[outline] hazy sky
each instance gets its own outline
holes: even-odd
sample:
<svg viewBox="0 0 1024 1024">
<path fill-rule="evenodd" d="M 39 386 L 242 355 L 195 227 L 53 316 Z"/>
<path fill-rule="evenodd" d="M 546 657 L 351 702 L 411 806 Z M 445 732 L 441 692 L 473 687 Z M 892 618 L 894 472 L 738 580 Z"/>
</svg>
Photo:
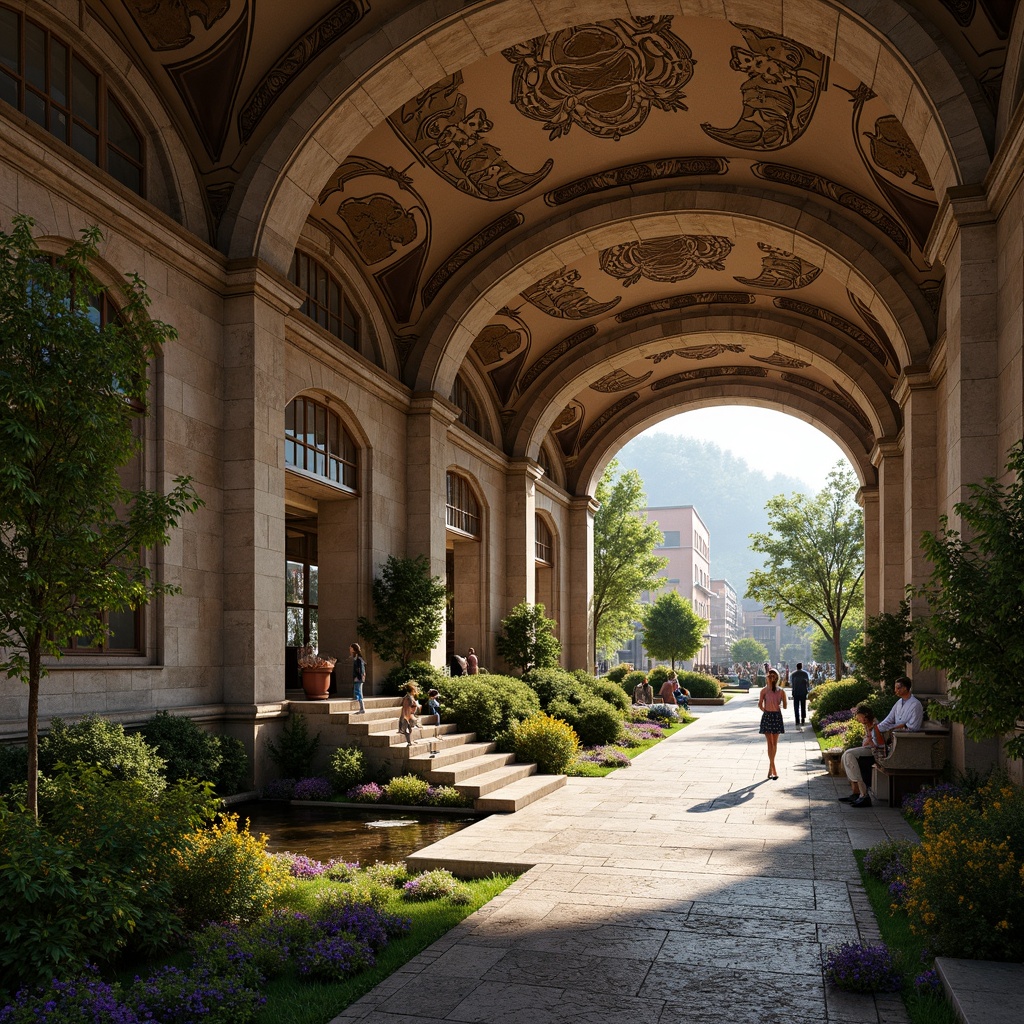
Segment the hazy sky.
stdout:
<svg viewBox="0 0 1024 1024">
<path fill-rule="evenodd" d="M 821 489 L 828 473 L 839 460 L 847 461 L 844 453 L 828 436 L 804 421 L 773 410 L 744 406 L 730 406 L 693 410 L 662 421 L 647 433 L 667 433 L 710 441 L 745 461 L 750 468 L 761 471 L 769 478 L 778 472 L 801 479 L 813 492 Z"/>
</svg>

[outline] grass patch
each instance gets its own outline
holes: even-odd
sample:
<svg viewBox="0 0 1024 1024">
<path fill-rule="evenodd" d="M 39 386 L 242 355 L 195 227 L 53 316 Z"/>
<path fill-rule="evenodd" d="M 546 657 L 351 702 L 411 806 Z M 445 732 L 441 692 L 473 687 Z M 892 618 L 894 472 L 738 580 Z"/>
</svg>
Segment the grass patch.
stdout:
<svg viewBox="0 0 1024 1024">
<path fill-rule="evenodd" d="M 863 883 L 879 926 L 882 939 L 897 958 L 903 974 L 903 986 L 901 993 L 912 1024 L 959 1024 L 959 1020 L 952 1006 L 941 993 L 931 994 L 919 993 L 914 987 L 914 979 L 933 964 L 928 956 L 922 962 L 922 953 L 926 947 L 926 938 L 912 933 L 907 916 L 900 910 L 892 911 L 888 885 L 865 872 L 863 865 L 865 851 L 854 851 Z"/>
<path fill-rule="evenodd" d="M 584 761 L 574 760 L 565 773 L 572 777 L 586 777 L 590 778 L 603 777 L 616 770 L 628 767 L 628 765 L 612 766 L 604 766 Z M 698 719 L 690 714 L 687 719 L 669 727 L 663 727 L 664 731 L 663 736 L 659 739 L 646 740 L 636 746 L 619 748 L 632 760 L 639 754 L 677 733 Z"/>
<path fill-rule="evenodd" d="M 306 981 L 287 975 L 269 981 L 262 990 L 267 1002 L 256 1017 L 259 1024 L 325 1024 L 469 915 L 487 903 L 516 879 L 510 875 L 496 875 L 486 879 L 465 881 L 472 894 L 471 903 L 457 906 L 446 900 L 419 903 L 404 901 L 397 891 L 384 909 L 412 920 L 412 929 L 407 936 L 392 940 L 378 955 L 376 966 L 351 978 L 331 983 Z M 287 903 L 295 909 L 300 909 L 313 902 L 316 889 L 332 883 L 310 882 L 293 888 Z"/>
</svg>

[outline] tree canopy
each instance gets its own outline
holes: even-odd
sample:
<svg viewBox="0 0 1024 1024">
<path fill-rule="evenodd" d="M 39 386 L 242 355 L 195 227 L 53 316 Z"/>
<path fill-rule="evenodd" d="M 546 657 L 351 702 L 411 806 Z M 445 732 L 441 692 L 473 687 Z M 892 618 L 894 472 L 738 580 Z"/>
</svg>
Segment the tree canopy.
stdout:
<svg viewBox="0 0 1024 1024">
<path fill-rule="evenodd" d="M 146 551 L 168 543 L 170 530 L 202 504 L 187 477 L 177 477 L 168 493 L 125 486 L 120 471 L 141 453 L 142 444 L 136 422 L 146 414 L 149 362 L 176 332 L 148 315 L 149 301 L 144 283 L 133 274 L 120 287 L 106 288 L 90 272 L 102 235 L 92 227 L 62 255 L 52 259 L 34 243 L 31 219 L 17 218 L 10 234 L 0 231 L 0 659 L 0 671 L 28 683 L 28 807 L 37 812 L 38 710 L 40 679 L 48 673 L 44 656 L 60 657 L 77 637 L 101 640 L 109 632 L 101 613 L 138 608 L 154 597 L 179 592 L 177 584 L 152 579 Z M 99 313 L 105 295 L 117 312 L 105 319 Z"/>
<path fill-rule="evenodd" d="M 510 611 L 502 621 L 502 631 L 496 638 L 496 651 L 506 662 L 524 673 L 531 669 L 558 667 L 561 645 L 553 631 L 557 623 L 546 617 L 544 605 L 521 602 Z"/>
<path fill-rule="evenodd" d="M 692 658 L 704 645 L 704 637 L 710 623 L 694 612 L 690 601 L 684 599 L 674 590 L 661 595 L 651 604 L 644 609 L 643 622 L 643 644 L 649 654 L 657 660 L 670 660 L 672 668 L 676 668 L 676 662 Z"/>
<path fill-rule="evenodd" d="M 851 612 L 863 608 L 864 540 L 862 513 L 855 500 L 857 482 L 851 470 L 838 463 L 829 474 L 824 488 L 813 499 L 798 493 L 774 496 L 767 504 L 769 532 L 751 534 L 751 549 L 765 557 L 764 567 L 749 575 L 746 595 L 760 602 L 769 616 L 781 612 L 790 625 L 814 624 L 831 641 L 838 679 L 842 674 L 842 628 Z"/>
<path fill-rule="evenodd" d="M 844 663 L 849 663 L 852 657 L 851 650 L 859 650 L 856 643 L 863 633 L 863 616 L 855 610 L 851 612 L 844 622 L 840 632 L 840 646 Z M 832 637 L 824 633 L 819 629 L 813 629 L 811 639 L 811 649 L 813 659 L 818 662 L 833 662 L 835 658 L 835 647 Z"/>
<path fill-rule="evenodd" d="M 753 638 L 745 637 L 734 641 L 730 649 L 730 653 L 734 662 L 744 663 L 749 662 L 760 665 L 769 658 L 769 652 L 766 646 Z"/>
<path fill-rule="evenodd" d="M 859 678 L 880 683 L 891 692 L 896 679 L 906 674 L 906 667 L 913 657 L 912 631 L 909 602 L 905 600 L 900 603 L 898 613 L 883 612 L 867 618 L 863 632 L 849 647 L 849 659 L 854 660 L 856 673 Z"/>
<path fill-rule="evenodd" d="M 644 515 L 646 504 L 643 482 L 635 470 L 619 473 L 619 465 L 614 459 L 606 469 L 597 487 L 596 496 L 600 506 L 594 517 L 594 574 L 593 621 L 596 649 L 613 650 L 633 636 L 634 623 L 642 616 L 638 600 L 643 591 L 656 589 L 666 581 L 660 574 L 668 560 L 653 553 L 662 540 L 661 531 L 655 523 L 648 523 Z"/>
<path fill-rule="evenodd" d="M 440 576 L 430 576 L 430 561 L 424 554 L 413 558 L 388 557 L 373 582 L 372 593 L 375 615 L 374 621 L 364 616 L 358 618 L 357 633 L 373 645 L 376 653 L 386 661 L 398 662 L 405 668 L 415 654 L 429 652 L 440 641 L 446 597 L 446 587 Z"/>
<path fill-rule="evenodd" d="M 1014 478 L 1004 485 L 993 478 L 969 487 L 970 497 L 953 508 L 963 525 L 964 534 L 949 528 L 947 517 L 942 517 L 938 532 L 923 534 L 921 548 L 934 567 L 926 583 L 911 594 L 925 599 L 930 615 L 913 621 L 913 637 L 922 665 L 945 670 L 952 698 L 951 719 L 962 723 L 968 735 L 976 739 L 1007 735 L 1006 754 L 1014 759 L 1024 756 L 1024 735 L 1017 730 L 1024 717 L 1024 567 L 1024 440 L 1011 448 L 1006 468 Z"/>
</svg>

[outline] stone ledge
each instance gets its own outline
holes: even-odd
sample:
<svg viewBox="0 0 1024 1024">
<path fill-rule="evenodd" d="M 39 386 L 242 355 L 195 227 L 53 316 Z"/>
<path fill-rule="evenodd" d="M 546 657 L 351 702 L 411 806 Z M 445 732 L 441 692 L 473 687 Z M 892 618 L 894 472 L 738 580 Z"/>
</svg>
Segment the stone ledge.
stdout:
<svg viewBox="0 0 1024 1024">
<path fill-rule="evenodd" d="M 969 960 L 940 957 L 935 960 L 937 971 L 946 992 L 960 1020 L 967 1024 L 1018 1024 L 1020 1017 L 1019 995 L 1024 988 L 1024 964 Z"/>
</svg>

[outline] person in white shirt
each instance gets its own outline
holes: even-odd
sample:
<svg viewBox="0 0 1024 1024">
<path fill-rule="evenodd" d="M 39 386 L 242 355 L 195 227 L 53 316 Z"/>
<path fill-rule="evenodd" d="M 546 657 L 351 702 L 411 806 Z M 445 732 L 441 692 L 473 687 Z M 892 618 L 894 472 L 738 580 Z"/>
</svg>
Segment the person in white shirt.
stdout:
<svg viewBox="0 0 1024 1024">
<path fill-rule="evenodd" d="M 906 677 L 899 677 L 893 685 L 898 699 L 890 712 L 879 724 L 879 730 L 883 732 L 894 730 L 918 731 L 922 728 L 924 717 L 924 708 L 920 701 L 912 695 L 912 681 Z"/>
</svg>

